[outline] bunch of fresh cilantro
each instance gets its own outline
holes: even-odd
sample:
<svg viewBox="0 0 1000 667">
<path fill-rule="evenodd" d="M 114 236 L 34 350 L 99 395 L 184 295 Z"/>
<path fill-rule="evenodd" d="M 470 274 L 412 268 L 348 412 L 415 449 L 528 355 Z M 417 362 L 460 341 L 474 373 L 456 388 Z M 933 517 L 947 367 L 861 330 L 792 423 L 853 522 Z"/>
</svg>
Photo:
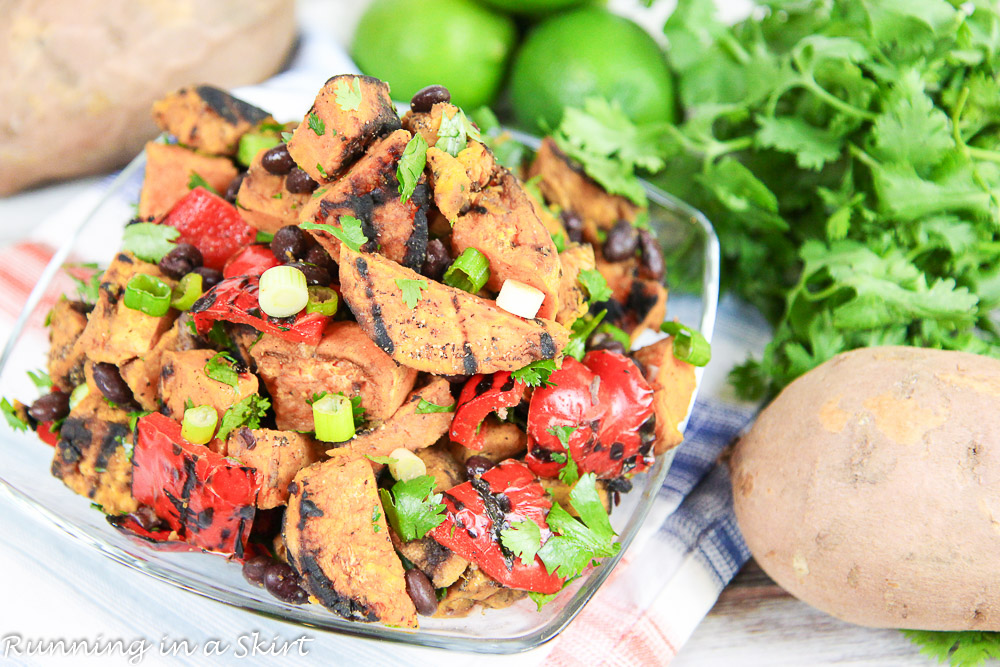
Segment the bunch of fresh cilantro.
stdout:
<svg viewBox="0 0 1000 667">
<path fill-rule="evenodd" d="M 942 0 L 770 0 L 759 4 L 751 18 L 730 28 L 715 19 L 713 2 L 682 0 L 664 28 L 669 41 L 667 55 L 677 76 L 684 122 L 656 128 L 662 134 L 649 145 L 663 146 L 665 165 L 655 182 L 707 213 L 721 236 L 728 286 L 762 309 L 777 329 L 763 359 L 736 369 L 732 379 L 743 394 L 759 396 L 774 391 L 839 352 L 865 346 L 898 344 L 998 354 L 1000 337 L 989 316 L 1000 299 L 1000 84 L 1000 15 L 988 0 L 959 3 Z"/>
</svg>

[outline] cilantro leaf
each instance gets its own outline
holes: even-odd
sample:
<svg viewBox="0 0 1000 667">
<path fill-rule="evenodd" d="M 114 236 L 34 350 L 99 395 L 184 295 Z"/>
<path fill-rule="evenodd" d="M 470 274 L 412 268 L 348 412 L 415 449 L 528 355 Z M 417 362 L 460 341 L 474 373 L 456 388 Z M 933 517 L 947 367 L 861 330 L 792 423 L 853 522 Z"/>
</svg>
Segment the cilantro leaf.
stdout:
<svg viewBox="0 0 1000 667">
<path fill-rule="evenodd" d="M 91 263 L 85 263 L 87 264 L 67 265 L 67 269 L 83 269 L 89 272 L 86 278 L 82 278 L 72 271 L 66 270 L 67 274 L 76 285 L 77 295 L 81 301 L 88 305 L 95 305 L 99 298 L 99 290 L 102 276 L 104 271 L 99 268 L 97 264 Z"/>
<path fill-rule="evenodd" d="M 357 111 L 362 101 L 362 95 L 359 77 L 355 76 L 350 83 L 343 79 L 338 80 L 334 86 L 335 96 L 335 100 L 339 107 L 344 111 Z"/>
<path fill-rule="evenodd" d="M 271 406 L 271 401 L 256 394 L 251 394 L 226 410 L 222 417 L 216 437 L 224 441 L 232 430 L 245 426 L 252 429 L 259 428 L 261 421 L 266 415 Z"/>
<path fill-rule="evenodd" d="M 426 163 L 426 152 L 429 145 L 420 133 L 416 133 L 408 143 L 399 161 L 397 168 L 397 179 L 399 183 L 400 200 L 405 203 L 412 195 L 419 179 L 423 173 Z"/>
<path fill-rule="evenodd" d="M 578 279 L 578 283 L 587 291 L 590 303 L 594 303 L 606 301 L 612 297 L 612 292 L 603 275 L 597 269 L 584 269 L 579 272 Z"/>
<path fill-rule="evenodd" d="M 308 126 L 317 136 L 321 136 L 325 134 L 325 122 L 316 115 L 315 112 L 310 112 L 308 119 Z"/>
<path fill-rule="evenodd" d="M 421 538 L 444 521 L 446 506 L 440 503 L 441 495 L 432 493 L 435 485 L 435 477 L 428 475 L 423 475 L 407 481 L 397 481 L 390 491 L 383 489 L 379 490 L 380 495 L 387 520 L 403 541 L 410 541 Z"/>
<path fill-rule="evenodd" d="M 187 186 L 190 191 L 198 187 L 202 187 L 215 195 L 219 193 L 198 173 L 192 170 L 190 173 Z"/>
<path fill-rule="evenodd" d="M 1000 633 L 972 631 L 946 632 L 903 630 L 903 634 L 915 644 L 919 646 L 921 654 L 956 667 L 975 667 L 984 663 L 990 659 L 1000 659 Z"/>
<path fill-rule="evenodd" d="M 398 459 L 391 457 L 387 456 L 371 455 L 365 455 L 368 459 L 376 463 L 387 465 L 397 463 Z"/>
<path fill-rule="evenodd" d="M 16 431 L 28 431 L 30 427 L 28 422 L 23 418 L 17 408 L 9 402 L 5 397 L 0 400 L 0 408 L 9 426 Z"/>
<path fill-rule="evenodd" d="M 559 366 L 555 360 L 544 359 L 532 362 L 518 370 L 512 371 L 512 378 L 529 386 L 534 387 L 542 387 L 554 384 L 549 381 L 549 377 Z"/>
<path fill-rule="evenodd" d="M 421 398 L 418 403 L 416 410 L 415 409 L 416 414 L 445 413 L 450 413 L 456 411 L 456 405 L 439 405 Z"/>
<path fill-rule="evenodd" d="M 359 252 L 362 246 L 369 241 L 362 230 L 362 222 L 353 216 L 345 215 L 340 218 L 340 228 L 331 225 L 319 223 L 307 222 L 300 225 L 301 229 L 311 229 L 324 231 L 336 237 L 354 251 Z"/>
<path fill-rule="evenodd" d="M 33 384 L 41 391 L 47 391 L 52 388 L 53 384 L 49 374 L 45 371 L 40 369 L 36 371 L 28 370 L 27 373 Z"/>
<path fill-rule="evenodd" d="M 615 555 L 620 549 L 620 544 L 613 541 L 616 534 L 611 527 L 609 519 L 596 491 L 596 479 L 593 473 L 588 473 L 580 478 L 570 493 L 570 503 L 580 516 L 582 523 L 573 517 L 557 503 L 553 504 L 546 520 L 554 535 L 548 539 L 537 553 L 549 572 L 555 571 L 560 577 L 569 578 L 580 574 L 593 560 Z"/>
<path fill-rule="evenodd" d="M 212 357 L 205 365 L 204 369 L 205 373 L 209 378 L 230 386 L 236 389 L 238 386 L 239 375 L 235 368 L 235 361 L 227 352 L 219 352 Z"/>
<path fill-rule="evenodd" d="M 518 557 L 525 566 L 529 566 L 534 562 L 535 556 L 541 546 L 541 532 L 539 527 L 533 520 L 527 519 L 511 524 L 510 528 L 501 531 L 501 544 Z"/>
<path fill-rule="evenodd" d="M 601 311 L 593 317 L 586 316 L 579 318 L 571 325 L 572 334 L 568 343 L 563 350 L 563 355 L 574 358 L 578 361 L 581 361 L 586 352 L 586 341 L 590 336 L 598 327 L 607 314 L 607 309 Z"/>
<path fill-rule="evenodd" d="M 395 282 L 402 292 L 404 301 L 410 309 L 414 309 L 417 303 L 421 298 L 421 291 L 428 288 L 428 284 L 426 280 L 398 278 Z"/>
<path fill-rule="evenodd" d="M 467 130 L 468 122 L 462 109 L 456 109 L 450 118 L 446 113 L 442 113 L 440 126 L 438 132 L 438 137 L 435 147 L 456 157 L 460 151 L 467 147 Z"/>
<path fill-rule="evenodd" d="M 757 144 L 764 148 L 772 148 L 794 155 L 798 166 L 804 169 L 818 171 L 828 162 L 834 161 L 840 156 L 844 142 L 842 138 L 831 134 L 828 130 L 820 129 L 797 117 L 773 117 L 761 116 L 756 119 L 759 128 L 755 136 Z"/>
<path fill-rule="evenodd" d="M 550 427 L 547 432 L 556 436 L 566 453 L 551 455 L 553 460 L 566 463 L 559 471 L 558 476 L 560 480 L 569 485 L 575 484 L 579 478 L 579 469 L 572 455 L 569 445 L 569 439 L 572 433 L 576 431 L 578 427 L 565 425 Z M 558 460 L 555 456 L 559 456 Z"/>
<path fill-rule="evenodd" d="M 181 233 L 174 226 L 144 222 L 127 225 L 124 230 L 123 237 L 123 249 L 130 252 L 143 261 L 157 263 L 172 250 L 176 247 L 175 243 Z"/>
</svg>

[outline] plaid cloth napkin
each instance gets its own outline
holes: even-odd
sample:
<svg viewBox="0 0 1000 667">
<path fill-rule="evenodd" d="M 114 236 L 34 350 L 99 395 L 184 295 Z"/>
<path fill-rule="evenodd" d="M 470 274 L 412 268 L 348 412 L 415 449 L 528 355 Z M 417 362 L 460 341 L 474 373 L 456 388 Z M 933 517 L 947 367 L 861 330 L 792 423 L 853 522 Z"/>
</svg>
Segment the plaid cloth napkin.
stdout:
<svg viewBox="0 0 1000 667">
<path fill-rule="evenodd" d="M 559 637 L 539 649 L 513 657 L 476 657 L 487 662 L 554 665 L 665 665 L 676 654 L 749 555 L 735 523 L 727 468 L 717 461 L 722 450 L 752 421 L 758 406 L 737 402 L 724 381 L 730 366 L 760 352 L 768 338 L 768 328 L 754 309 L 726 298 L 721 305 L 710 363 L 683 442 L 643 529 L 603 588 Z M 59 613 L 34 614 L 14 605 L 0 605 L 0 661 L 4 658 L 4 637 L 12 632 L 27 637 L 68 637 L 145 638 L 156 644 L 163 635 L 198 642 L 256 631 L 263 637 L 276 636 L 291 640 L 305 633 L 310 637 L 307 656 L 295 658 L 300 662 L 329 662 L 332 656 L 337 664 L 466 664 L 470 656 L 385 644 L 318 632 L 253 615 L 191 595 L 128 570 L 53 531 L 37 530 L 38 521 L 0 497 L 0 516 L 4 516 L 5 540 L 0 546 L 0 569 L 9 587 L 5 599 L 36 599 L 40 590 L 59 607 Z M 80 220 L 110 181 L 105 181 L 50 215 L 21 242 L 0 249 L 0 341 L 5 341 L 21 306 L 65 232 Z M 277 118 L 298 116 L 330 74 L 356 70 L 333 40 L 307 33 L 291 69 L 261 85 L 236 91 L 239 96 L 270 109 Z M 671 316 L 695 323 L 696 303 L 683 300 L 671 301 Z M 160 659 L 151 653 L 144 658 L 143 665 Z"/>
</svg>

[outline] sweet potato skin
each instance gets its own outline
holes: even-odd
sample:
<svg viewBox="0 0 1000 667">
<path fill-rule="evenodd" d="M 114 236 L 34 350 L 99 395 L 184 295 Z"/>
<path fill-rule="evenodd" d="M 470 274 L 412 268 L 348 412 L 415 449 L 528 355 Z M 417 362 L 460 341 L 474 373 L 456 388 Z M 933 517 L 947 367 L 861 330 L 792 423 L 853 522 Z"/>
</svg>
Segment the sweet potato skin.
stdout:
<svg viewBox="0 0 1000 667">
<path fill-rule="evenodd" d="M 964 352 L 896 347 L 873 347 L 840 354 L 793 382 L 764 410 L 752 429 L 738 444 L 731 459 L 735 512 L 748 546 L 764 570 L 785 589 L 811 605 L 846 621 L 867 626 L 949 631 L 1000 631 L 1000 530 L 1000 362 Z"/>
<path fill-rule="evenodd" d="M 358 253 L 342 244 L 339 264 L 342 295 L 367 335 L 398 363 L 419 370 L 437 374 L 474 374 L 518 369 L 535 360 L 556 358 L 568 341 L 568 331 L 553 321 L 540 319 L 526 320 L 504 311 L 491 302 L 425 278 L 378 255 Z M 412 309 L 403 301 L 401 289 L 396 284 L 396 279 L 419 280 L 425 284 L 419 300 Z"/>
<path fill-rule="evenodd" d="M 144 181 L 140 196 L 138 215 L 142 218 L 161 218 L 182 198 L 188 193 L 191 176 L 195 173 L 218 192 L 224 193 L 237 174 L 237 169 L 228 158 L 204 155 L 179 145 L 170 145 L 150 141 L 145 148 L 147 161 Z"/>
</svg>

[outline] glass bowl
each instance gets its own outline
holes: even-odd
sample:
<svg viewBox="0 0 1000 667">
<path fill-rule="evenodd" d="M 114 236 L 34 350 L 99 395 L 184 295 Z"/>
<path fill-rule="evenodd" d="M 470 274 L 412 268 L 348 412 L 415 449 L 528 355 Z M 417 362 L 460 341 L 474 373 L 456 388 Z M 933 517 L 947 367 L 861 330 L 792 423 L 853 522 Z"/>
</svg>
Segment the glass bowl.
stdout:
<svg viewBox="0 0 1000 667">
<path fill-rule="evenodd" d="M 667 474 L 673 452 L 661 458 L 650 471 L 635 478 L 633 492 L 623 495 L 621 505 L 612 512 L 611 520 L 623 546 L 617 556 L 606 559 L 539 612 L 528 598 L 506 609 L 474 613 L 463 619 L 422 618 L 418 631 L 345 621 L 319 605 L 294 606 L 282 602 L 244 580 L 238 566 L 217 555 L 155 551 L 136 542 L 115 530 L 86 498 L 73 493 L 49 473 L 53 450 L 31 433 L 15 433 L 3 427 L 0 432 L 0 488 L 18 504 L 119 563 L 176 586 L 217 601 L 282 620 L 349 635 L 426 646 L 485 653 L 511 653 L 531 649 L 555 637 L 574 618 L 602 584 L 633 541 Z M 119 248 L 124 223 L 134 215 L 146 159 L 141 154 L 115 179 L 100 202 L 75 230 L 67 230 L 68 241 L 58 250 L 29 297 L 0 359 L 0 395 L 26 399 L 37 394 L 25 371 L 45 367 L 48 342 L 43 320 L 59 295 L 74 288 L 63 269 L 68 265 L 96 262 L 105 267 Z M 711 225 L 701 213 L 648 185 L 651 225 L 664 247 L 669 275 L 678 275 L 682 287 L 688 288 L 687 302 L 700 300 L 700 318 L 686 323 L 697 326 L 710 341 L 715 321 L 719 284 L 719 244 Z M 669 303 L 677 300 L 679 292 L 672 292 Z"/>
</svg>

